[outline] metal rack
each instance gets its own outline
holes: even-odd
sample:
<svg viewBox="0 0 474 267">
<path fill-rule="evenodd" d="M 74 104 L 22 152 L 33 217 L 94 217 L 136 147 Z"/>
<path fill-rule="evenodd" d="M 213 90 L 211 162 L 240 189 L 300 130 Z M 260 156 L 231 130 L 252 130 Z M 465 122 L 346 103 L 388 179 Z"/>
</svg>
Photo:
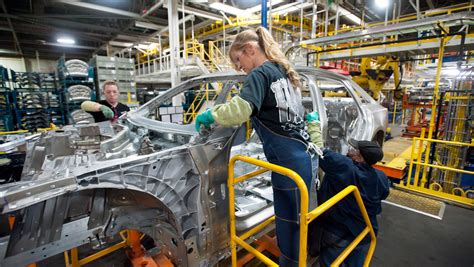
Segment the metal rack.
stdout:
<svg viewBox="0 0 474 267">
<path fill-rule="evenodd" d="M 11 105 L 11 92 L 9 84 L 8 70 L 2 66 L 0 66 L 0 114 L 1 118 L 0 123 L 0 132 L 12 131 L 14 128 L 13 121 L 13 117 Z"/>
<path fill-rule="evenodd" d="M 74 124 L 82 122 L 93 122 L 92 116 L 88 113 L 81 110 L 81 106 L 82 102 L 87 100 L 94 101 L 96 100 L 96 91 L 91 73 L 92 73 L 91 69 L 88 64 L 82 61 L 73 59 L 66 61 L 65 57 L 61 57 L 58 61 L 58 70 L 60 90 L 62 99 L 62 107 L 65 118 L 66 124 Z M 76 69 L 71 68 L 72 63 L 80 66 L 75 68 Z"/>
<path fill-rule="evenodd" d="M 62 106 L 62 97 L 57 87 L 57 80 L 54 73 L 20 72 L 16 72 L 12 71 L 12 78 L 13 90 L 11 91 L 12 107 L 14 107 L 15 122 L 17 129 L 24 129 L 30 131 L 36 131 L 41 128 L 49 128 L 51 123 L 58 125 L 64 125 L 65 121 Z"/>
<path fill-rule="evenodd" d="M 95 56 L 89 63 L 94 72 L 96 89 L 101 90 L 105 81 L 110 80 L 117 82 L 120 92 L 120 101 L 124 103 L 132 103 L 137 101 L 136 93 L 135 74 L 134 76 L 135 69 L 134 60 L 127 58 Z"/>
</svg>

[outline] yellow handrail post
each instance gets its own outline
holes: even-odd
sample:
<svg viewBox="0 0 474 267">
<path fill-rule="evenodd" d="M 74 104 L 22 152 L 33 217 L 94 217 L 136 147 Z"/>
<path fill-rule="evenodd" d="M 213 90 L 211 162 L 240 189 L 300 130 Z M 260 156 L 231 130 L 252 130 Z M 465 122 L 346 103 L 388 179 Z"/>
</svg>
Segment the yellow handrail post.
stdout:
<svg viewBox="0 0 474 267">
<path fill-rule="evenodd" d="M 417 163 L 421 163 L 421 158 L 424 144 L 425 128 L 422 128 L 421 134 L 420 135 L 419 144 L 417 156 Z M 419 177 L 421 166 L 422 165 L 417 164 L 416 169 L 414 180 L 414 186 L 418 186 Z M 413 161 L 409 162 L 412 163 L 412 162 Z M 413 140 L 415 140 L 414 138 Z"/>
<path fill-rule="evenodd" d="M 406 182 L 406 186 L 409 186 L 410 184 L 412 172 L 413 167 L 414 151 L 416 144 L 416 140 L 414 139 L 413 138 L 412 142 L 410 158 L 409 168 L 408 175 Z M 424 127 L 422 130 L 422 134 L 424 134 L 423 131 L 424 131 Z M 400 183 L 403 185 L 403 179 Z"/>
<path fill-rule="evenodd" d="M 394 109 L 393 113 L 392 124 L 395 124 L 396 118 L 397 103 L 395 100 L 394 105 Z"/>
<path fill-rule="evenodd" d="M 445 41 L 445 37 L 441 37 L 439 50 L 438 57 L 438 62 L 436 76 L 435 85 L 433 94 L 433 98 L 431 110 L 430 122 L 429 124 L 428 139 L 432 139 L 433 131 L 435 126 L 436 106 L 436 102 L 438 98 L 439 86 L 444 53 Z M 423 171 L 421 182 L 421 186 L 424 187 L 427 181 L 426 174 L 427 176 L 427 166 L 424 166 Z M 430 144 L 426 147 L 425 158 L 425 163 L 428 162 L 431 148 Z"/>
</svg>

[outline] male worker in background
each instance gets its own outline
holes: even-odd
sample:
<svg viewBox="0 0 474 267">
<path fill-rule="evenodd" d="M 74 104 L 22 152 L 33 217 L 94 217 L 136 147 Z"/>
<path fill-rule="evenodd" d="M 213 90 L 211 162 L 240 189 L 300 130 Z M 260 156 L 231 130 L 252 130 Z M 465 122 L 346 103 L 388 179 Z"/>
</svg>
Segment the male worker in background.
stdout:
<svg viewBox="0 0 474 267">
<path fill-rule="evenodd" d="M 85 111 L 90 113 L 93 117 L 96 123 L 101 122 L 108 120 L 116 122 L 119 117 L 124 113 L 130 111 L 129 107 L 119 102 L 119 97 L 120 95 L 118 86 L 116 82 L 110 80 L 103 83 L 103 93 L 105 97 L 105 100 L 101 100 L 98 102 L 88 101 L 84 101 L 81 105 L 81 109 Z"/>
<path fill-rule="evenodd" d="M 320 205 L 350 185 L 354 185 L 358 187 L 373 228 L 376 234 L 378 230 L 376 215 L 381 213 L 381 201 L 389 195 L 389 181 L 386 175 L 371 166 L 383 158 L 383 151 L 377 143 L 369 141 L 357 141 L 350 138 L 349 143 L 350 147 L 347 156 L 334 152 L 328 149 L 323 149 L 323 157 L 320 158 L 319 165 L 325 174 L 318 192 Z M 322 267 L 329 266 L 343 251 L 363 230 L 366 226 L 356 201 L 352 196 L 345 198 L 321 216 L 322 235 L 319 261 Z M 349 255 L 344 262 L 348 266 L 352 267 L 363 266 L 370 242 L 370 238 L 368 235 Z M 315 112 L 307 114 L 308 128 L 313 143 L 322 144 L 322 139 L 320 133 L 319 115 Z"/>
</svg>

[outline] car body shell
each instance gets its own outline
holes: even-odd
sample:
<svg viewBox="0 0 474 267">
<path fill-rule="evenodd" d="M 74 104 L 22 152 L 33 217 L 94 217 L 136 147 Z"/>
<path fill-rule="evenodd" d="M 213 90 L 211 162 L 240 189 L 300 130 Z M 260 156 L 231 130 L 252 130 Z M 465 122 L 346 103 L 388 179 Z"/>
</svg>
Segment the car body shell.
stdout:
<svg viewBox="0 0 474 267">
<path fill-rule="evenodd" d="M 12 230 L 3 232 L 0 238 L 0 266 L 23 265 L 43 259 L 84 244 L 98 242 L 105 243 L 124 229 L 136 229 L 153 238 L 157 248 L 177 266 L 211 266 L 229 256 L 228 243 L 229 238 L 228 221 L 227 165 L 231 156 L 235 154 L 243 154 L 264 159 L 263 151 L 256 135 L 246 141 L 246 125 L 232 128 L 215 127 L 209 132 L 198 134 L 193 124 L 176 124 L 157 120 L 156 113 L 159 107 L 169 102 L 172 97 L 205 84 L 222 84 L 222 88 L 211 104 L 226 103 L 233 89 L 240 88 L 245 79 L 245 74 L 231 72 L 205 75 L 188 80 L 158 96 L 136 110 L 122 116 L 119 123 L 113 125 L 108 122 L 88 125 L 67 126 L 60 130 L 47 132 L 22 142 L 16 141 L 15 146 L 23 146 L 27 150 L 21 181 L 0 186 L 0 203 L 3 219 L 13 214 L 16 219 Z M 327 71 L 310 68 L 298 68 L 305 83 L 303 101 L 308 112 L 317 110 L 321 115 L 324 140 L 342 138 L 334 148 L 342 152 L 347 148 L 347 138 L 378 140 L 384 133 L 387 123 L 387 110 L 378 104 L 349 78 Z M 236 191 L 238 231 L 243 231 L 273 215 L 271 188 L 268 176 L 261 176 L 244 183 Z M 322 96 L 318 83 L 320 79 L 335 81 L 347 88 L 346 99 L 327 98 Z M 338 111 L 341 105 L 352 106 L 346 113 L 331 114 L 330 104 Z M 252 170 L 253 166 L 237 165 L 235 174 L 242 174 Z M 340 118 L 351 119 L 338 126 L 334 126 Z M 11 150 L 12 145 L 4 144 Z"/>
</svg>

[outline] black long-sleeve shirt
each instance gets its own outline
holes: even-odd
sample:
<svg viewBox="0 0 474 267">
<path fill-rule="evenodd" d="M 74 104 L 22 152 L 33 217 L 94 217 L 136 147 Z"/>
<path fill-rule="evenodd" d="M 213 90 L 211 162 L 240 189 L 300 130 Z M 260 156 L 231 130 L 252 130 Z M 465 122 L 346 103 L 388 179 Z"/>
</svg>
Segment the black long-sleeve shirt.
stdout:
<svg viewBox="0 0 474 267">
<path fill-rule="evenodd" d="M 323 151 L 324 157 L 319 162 L 320 166 L 325 173 L 319 192 L 321 203 L 329 199 L 350 185 L 354 185 L 358 187 L 365 206 L 375 232 L 376 234 L 378 230 L 378 225 L 376 215 L 382 212 L 381 201 L 387 197 L 389 193 L 389 182 L 387 176 L 382 172 L 365 163 L 359 163 L 346 156 L 334 152 L 328 149 Z M 353 239 L 366 227 L 354 196 L 348 196 L 326 212 L 322 218 L 323 228 L 345 239 Z M 367 243 L 370 239 L 366 238 L 363 242 Z"/>
</svg>

